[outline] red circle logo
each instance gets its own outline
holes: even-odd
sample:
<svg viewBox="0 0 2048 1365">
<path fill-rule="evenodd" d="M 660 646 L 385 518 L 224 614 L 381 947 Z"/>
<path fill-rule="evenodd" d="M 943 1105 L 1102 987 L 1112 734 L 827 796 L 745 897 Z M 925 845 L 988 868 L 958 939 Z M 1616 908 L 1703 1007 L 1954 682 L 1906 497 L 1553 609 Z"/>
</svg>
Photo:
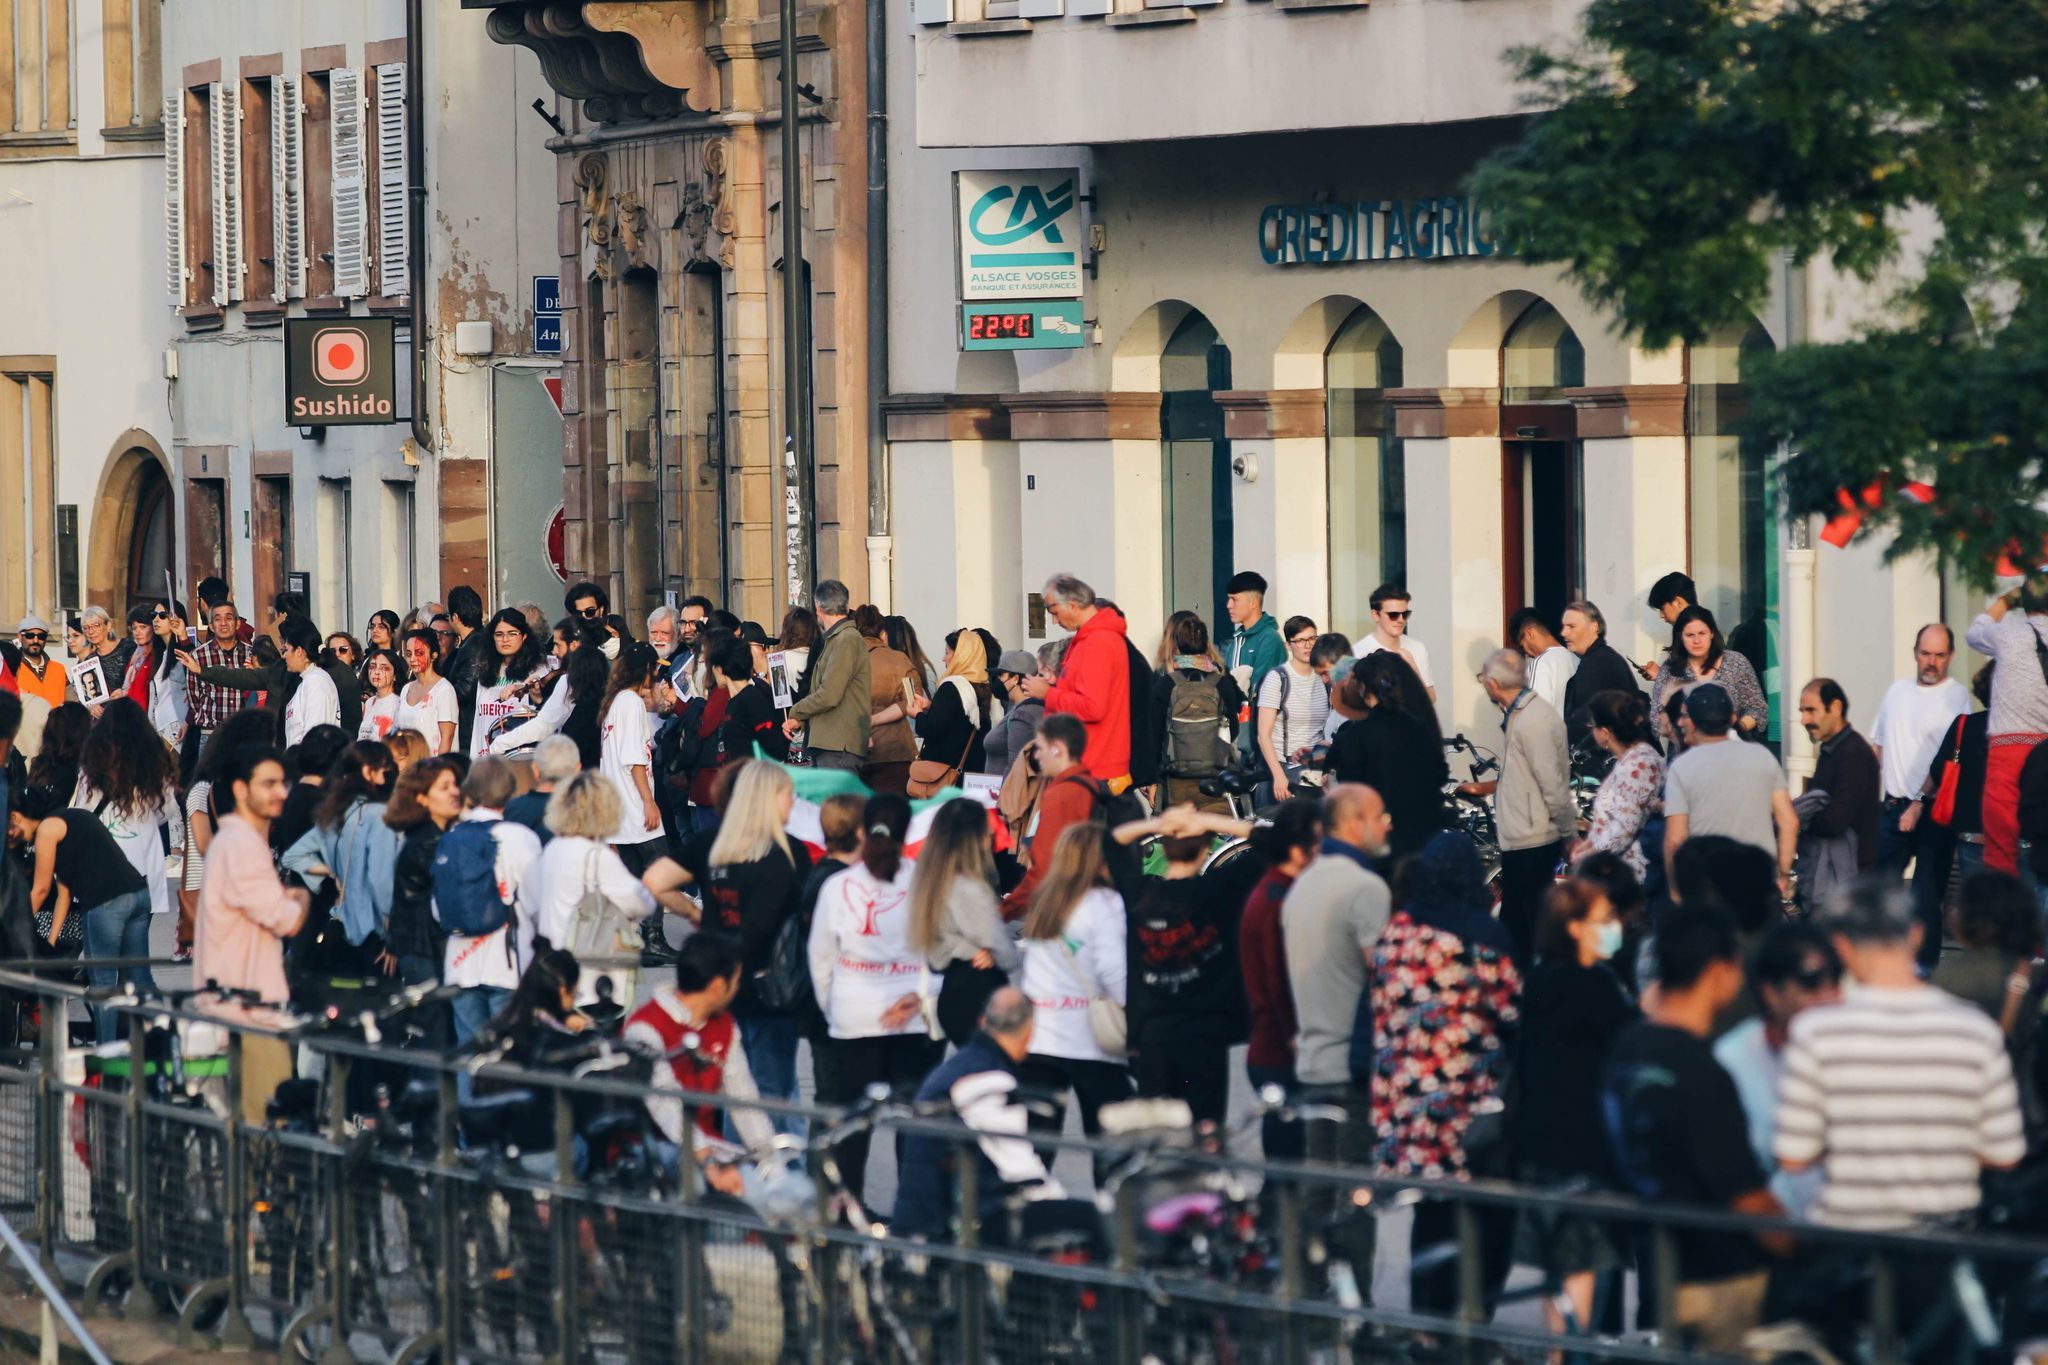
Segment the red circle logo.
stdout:
<svg viewBox="0 0 2048 1365">
<path fill-rule="evenodd" d="M 353 346 L 345 342 L 336 342 L 329 347 L 326 356 L 327 366 L 334 371 L 345 372 L 353 368 L 356 362 L 356 355 Z"/>
</svg>

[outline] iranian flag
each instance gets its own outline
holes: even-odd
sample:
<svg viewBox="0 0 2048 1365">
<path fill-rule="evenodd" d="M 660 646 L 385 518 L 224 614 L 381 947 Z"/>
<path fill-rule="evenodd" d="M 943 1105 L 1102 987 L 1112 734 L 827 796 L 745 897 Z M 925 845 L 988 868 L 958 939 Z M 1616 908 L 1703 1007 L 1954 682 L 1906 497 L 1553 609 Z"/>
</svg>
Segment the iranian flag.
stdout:
<svg viewBox="0 0 2048 1365">
<path fill-rule="evenodd" d="M 808 847 L 815 861 L 824 855 L 824 841 L 819 813 L 824 802 L 836 795 L 851 794 L 864 800 L 874 794 L 855 774 L 849 771 L 782 765 L 794 787 L 794 802 L 785 832 Z M 933 813 L 947 801 L 973 798 L 956 787 L 935 798 L 911 800 L 911 823 L 904 842 L 906 854 L 915 859 L 929 830 Z M 1005 823 L 990 813 L 998 851 L 1011 847 Z"/>
</svg>

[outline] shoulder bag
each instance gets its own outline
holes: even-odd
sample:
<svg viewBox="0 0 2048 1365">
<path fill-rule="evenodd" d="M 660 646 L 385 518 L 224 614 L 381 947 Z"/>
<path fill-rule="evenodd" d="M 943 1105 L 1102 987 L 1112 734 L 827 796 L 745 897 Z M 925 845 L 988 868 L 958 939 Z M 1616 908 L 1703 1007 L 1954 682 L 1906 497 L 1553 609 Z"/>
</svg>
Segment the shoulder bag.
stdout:
<svg viewBox="0 0 2048 1365">
<path fill-rule="evenodd" d="M 978 707 L 969 684 L 963 678 L 947 678 L 943 685 L 958 682 L 963 714 L 967 719 L 969 734 L 958 760 L 949 766 L 936 760 L 919 758 L 910 765 L 906 790 L 912 799 L 929 798 L 954 785 L 959 779 L 978 732 L 976 722 Z"/>
<path fill-rule="evenodd" d="M 621 910 L 605 895 L 599 883 L 597 868 L 600 852 L 594 850 L 587 859 L 583 891 L 571 915 L 567 948 L 578 960 L 626 956 L 638 960 L 641 946 L 637 935 Z"/>
<path fill-rule="evenodd" d="M 1128 1027 L 1126 1008 L 1104 994 L 1062 932 L 1053 941 L 1067 960 L 1089 997 L 1088 1018 L 1095 1043 L 1112 1058 L 1122 1058 L 1128 1052 Z"/>
<path fill-rule="evenodd" d="M 1961 778 L 1960 757 L 1967 717 L 1958 717 L 1954 724 L 1951 751 L 1929 813 L 1930 817 L 1936 825 L 1946 828 L 1953 823 Z"/>
</svg>

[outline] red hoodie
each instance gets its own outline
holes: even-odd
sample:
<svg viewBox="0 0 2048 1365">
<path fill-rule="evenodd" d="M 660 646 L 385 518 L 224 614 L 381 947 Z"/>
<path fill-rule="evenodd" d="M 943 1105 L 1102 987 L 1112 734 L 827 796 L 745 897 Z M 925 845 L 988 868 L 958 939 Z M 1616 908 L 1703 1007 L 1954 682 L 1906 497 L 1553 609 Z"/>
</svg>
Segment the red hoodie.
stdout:
<svg viewBox="0 0 2048 1365">
<path fill-rule="evenodd" d="M 1104 782 L 1113 782 L 1130 774 L 1130 668 L 1126 621 L 1117 611 L 1104 607 L 1082 624 L 1070 643 L 1058 678 L 1045 697 L 1046 711 L 1072 714 L 1084 724 L 1088 742 L 1080 763 L 1086 772 Z"/>
</svg>

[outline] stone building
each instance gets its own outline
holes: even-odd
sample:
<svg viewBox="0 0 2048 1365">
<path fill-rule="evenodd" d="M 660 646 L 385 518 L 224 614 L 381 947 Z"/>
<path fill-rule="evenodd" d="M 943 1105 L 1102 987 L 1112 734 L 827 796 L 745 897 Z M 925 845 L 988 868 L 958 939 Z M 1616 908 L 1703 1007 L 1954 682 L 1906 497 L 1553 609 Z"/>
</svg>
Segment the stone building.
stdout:
<svg viewBox="0 0 2048 1365">
<path fill-rule="evenodd" d="M 608 584 L 618 610 L 642 614 L 668 594 L 702 593 L 774 630 L 789 596 L 783 349 L 785 269 L 801 271 L 797 326 L 809 377 L 815 498 L 795 512 L 815 549 L 816 575 L 845 578 L 858 596 L 867 589 L 862 540 L 867 504 L 864 72 L 863 10 L 841 3 L 805 4 L 794 40 L 801 93 L 802 260 L 783 261 L 779 70 L 783 41 L 775 6 L 752 0 L 716 4 L 463 0 L 491 41 L 530 49 L 566 105 L 563 134 L 553 140 L 564 340 L 562 468 L 567 572 Z"/>
</svg>

